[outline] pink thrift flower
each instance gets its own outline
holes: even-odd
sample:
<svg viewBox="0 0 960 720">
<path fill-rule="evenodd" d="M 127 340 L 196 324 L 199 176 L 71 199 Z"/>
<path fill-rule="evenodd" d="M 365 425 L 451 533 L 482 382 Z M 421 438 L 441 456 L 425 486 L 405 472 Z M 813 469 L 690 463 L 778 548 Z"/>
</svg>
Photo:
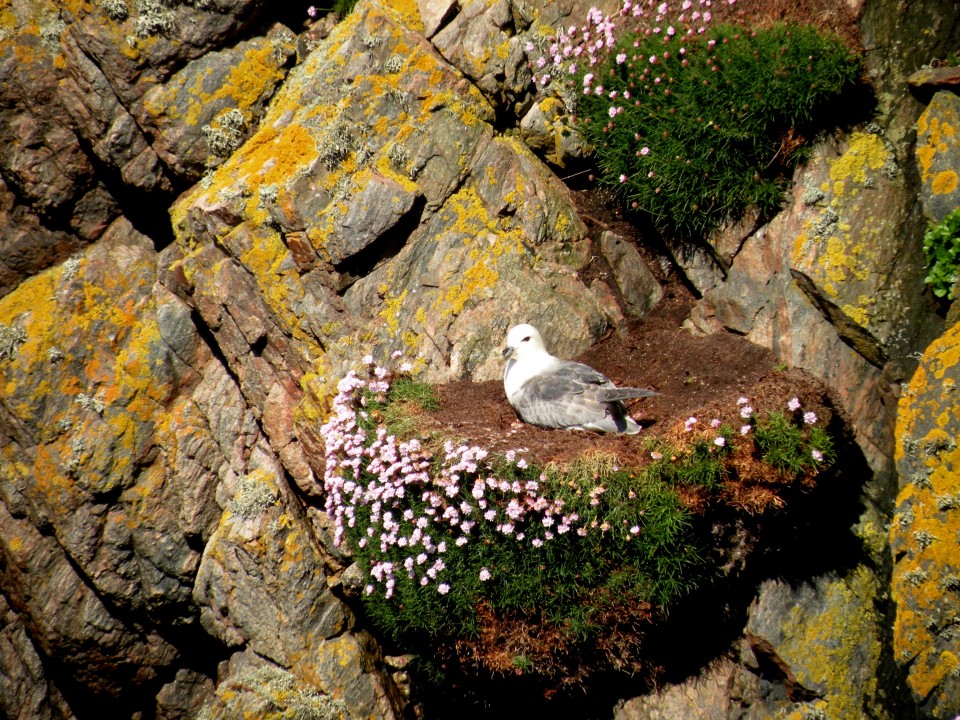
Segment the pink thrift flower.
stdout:
<svg viewBox="0 0 960 720">
<path fill-rule="evenodd" d="M 640 154 L 643 156 L 648 156 L 650 152 L 650 148 L 646 146 L 645 145 L 642 149 L 641 147 Z"/>
<path fill-rule="evenodd" d="M 800 398 L 794 397 L 788 402 L 787 406 L 789 410 L 794 411 L 798 410 L 801 406 L 799 399 Z"/>
<path fill-rule="evenodd" d="M 716 418 L 711 421 L 710 426 L 713 428 L 718 428 L 722 422 L 718 419 Z"/>
<path fill-rule="evenodd" d="M 627 57 L 625 53 L 619 53 L 616 57 L 615 59 L 617 64 L 623 64 L 626 60 Z"/>
<path fill-rule="evenodd" d="M 746 405 L 741 408 L 740 412 L 740 416 L 745 419 L 749 418 L 753 414 L 754 410 L 751 406 Z"/>
<path fill-rule="evenodd" d="M 823 458 L 822 452 L 814 448 L 811 452 L 813 459 L 817 462 L 822 462 Z"/>
<path fill-rule="evenodd" d="M 743 425 L 740 429 L 741 436 L 742 435 L 746 435 L 751 431 L 752 427 L 751 425 L 747 424 L 748 425 Z"/>
<path fill-rule="evenodd" d="M 491 577 L 491 573 L 486 567 L 482 567 L 479 573 L 479 579 L 482 581 L 488 581 Z"/>
<path fill-rule="evenodd" d="M 724 447 L 726 443 L 726 440 L 724 436 L 719 436 L 714 439 L 713 443 L 718 447 Z"/>
<path fill-rule="evenodd" d="M 809 412 L 804 413 L 803 419 L 805 424 L 810 425 L 816 424 L 817 420 L 817 417 L 815 413 L 811 411 L 807 411 Z"/>
</svg>

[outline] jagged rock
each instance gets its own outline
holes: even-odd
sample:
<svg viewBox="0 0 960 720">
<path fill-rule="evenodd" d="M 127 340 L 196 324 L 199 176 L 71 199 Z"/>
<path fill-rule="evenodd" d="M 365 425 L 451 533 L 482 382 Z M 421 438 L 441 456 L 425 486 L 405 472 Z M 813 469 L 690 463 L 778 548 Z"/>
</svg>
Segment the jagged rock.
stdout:
<svg viewBox="0 0 960 720">
<path fill-rule="evenodd" d="M 894 659 L 904 668 L 910 689 L 927 718 L 952 718 L 960 707 L 960 644 L 953 629 L 960 613 L 960 451 L 956 442 L 960 434 L 960 324 L 955 324 L 926 348 L 917 370 L 900 402 L 896 434 L 896 458 L 900 478 L 894 519 L 890 527 L 890 540 L 894 561 L 892 597 L 896 604 L 893 647 Z"/>
<path fill-rule="evenodd" d="M 5 184 L 0 179 L 0 297 L 11 291 L 24 280 L 56 262 L 63 260 L 82 245 L 79 239 L 65 232 L 52 231 L 43 226 L 37 216 L 22 205 L 17 203 L 13 193 L 7 191 Z"/>
<path fill-rule="evenodd" d="M 117 95 L 106 74 L 76 41 L 73 33 L 64 33 L 61 46 L 67 65 L 67 74 L 59 83 L 59 96 L 77 134 L 87 142 L 99 161 L 118 170 L 124 184 L 143 191 L 169 191 L 173 188 L 156 153 L 149 143 L 138 123 Z"/>
<path fill-rule="evenodd" d="M 947 215 L 960 206 L 960 193 L 957 171 L 960 165 L 960 97 L 950 91 L 939 91 L 933 97 L 930 103 L 917 120 L 917 139 L 915 153 L 920 172 L 920 196 L 925 217 L 932 222 L 940 222 Z"/>
<path fill-rule="evenodd" d="M 524 112 L 530 101 L 532 73 L 529 68 L 524 47 L 525 41 L 518 33 L 526 29 L 532 19 L 516 11 L 523 5 L 514 6 L 507 0 L 467 0 L 453 18 L 430 39 L 445 59 L 468 76 L 494 105 L 518 116 Z"/>
<path fill-rule="evenodd" d="M 728 660 L 709 668 L 693 682 L 673 685 L 666 685 L 651 694 L 619 702 L 614 709 L 613 720 L 671 720 L 678 717 L 687 720 L 726 720 L 732 715 L 731 689 L 738 667 Z"/>
<path fill-rule="evenodd" d="M 635 247 L 624 239 L 609 231 L 601 234 L 599 243 L 602 253 L 613 271 L 614 279 L 624 301 L 626 312 L 635 317 L 643 317 L 662 297 L 663 291 L 656 279 Z"/>
<path fill-rule="evenodd" d="M 43 216 L 69 216 L 72 207 L 94 182 L 94 169 L 81 148 L 77 136 L 64 124 L 65 112 L 57 94 L 58 77 L 57 55 L 42 34 L 54 15 L 51 9 L 34 17 L 25 5 L 17 4 L 14 26 L 5 30 L 9 38 L 0 43 L 0 163 L 6 187 L 17 195 L 19 201 Z"/>
<path fill-rule="evenodd" d="M 1 579 L 8 601 L 26 620 L 32 642 L 44 657 L 56 659 L 57 666 L 90 694 L 105 701 L 126 700 L 156 682 L 159 673 L 170 667 L 180 657 L 177 649 L 154 630 L 138 623 L 126 624 L 124 615 L 106 603 L 94 590 L 89 577 L 78 573 L 79 567 L 64 552 L 52 535 L 39 532 L 12 500 L 5 480 L 0 515 L 0 548 L 4 561 Z"/>
<path fill-rule="evenodd" d="M 5 598 L 0 594 L 0 714 L 11 720 L 54 720 L 71 716 L 71 712 L 57 687 L 48 676 L 41 658 L 26 631 L 22 620 L 13 610 Z"/>
<path fill-rule="evenodd" d="M 201 621 L 208 632 L 230 647 L 248 646 L 259 655 L 288 668 L 317 646 L 349 629 L 354 621 L 348 610 L 328 589 L 323 569 L 323 559 L 302 517 L 291 505 L 277 478 L 279 468 L 266 466 L 232 479 L 229 497 L 221 500 L 226 506 L 217 529 L 207 546 L 196 579 L 194 597 L 201 609 Z M 266 460 L 270 455 L 259 447 L 255 453 Z"/>
<path fill-rule="evenodd" d="M 881 591 L 876 573 L 862 564 L 839 576 L 821 576 L 795 588 L 782 581 L 772 580 L 764 582 L 750 610 L 740 661 L 778 689 L 770 692 L 758 703 L 765 711 L 760 717 L 789 712 L 797 702 L 819 700 L 821 712 L 828 717 L 859 717 L 863 715 L 893 720 L 884 701 L 888 689 L 883 686 L 883 617 L 876 610 Z"/>
<path fill-rule="evenodd" d="M 183 198 L 174 212 L 179 242 L 183 249 L 182 271 L 193 285 L 186 291 L 220 343 L 253 407 L 263 407 L 270 386 L 290 387 L 289 397 L 296 403 L 296 383 L 323 358 L 324 372 L 335 378 L 357 359 L 359 342 L 383 356 L 396 349 L 421 353 L 435 380 L 457 376 L 491 377 L 501 371 L 494 354 L 508 324 L 529 317 L 525 306 L 536 305 L 544 323 L 564 328 L 562 349 L 580 353 L 615 315 L 576 279 L 576 271 L 586 263 L 585 232 L 567 191 L 521 143 L 495 135 L 491 105 L 419 37 L 419 21 L 389 7 L 363 2 L 313 54 L 291 72 L 257 133 L 203 186 Z M 446 339 L 471 338 L 453 354 Z"/>
<path fill-rule="evenodd" d="M 920 69 L 908 77 L 908 81 L 911 86 L 921 88 L 925 87 L 942 88 L 955 88 L 960 86 L 960 67 L 954 66 L 932 67 L 928 66 Z"/>
<path fill-rule="evenodd" d="M 271 663 L 248 650 L 234 655 L 222 666 L 215 699 L 204 707 L 204 716 L 214 720 L 230 720 L 237 717 L 262 717 L 269 713 L 280 713 L 294 717 L 307 717 L 381 718 L 389 720 L 399 717 L 393 710 L 389 699 L 383 692 L 378 671 L 362 670 L 365 662 L 361 654 L 369 654 L 371 648 L 362 648 L 360 643 L 351 636 L 342 636 L 320 644 L 312 653 L 321 660 L 306 674 L 300 672 L 300 666 L 291 670 Z"/>
<path fill-rule="evenodd" d="M 193 0 L 172 4 L 151 0 L 140 0 L 136 2 L 102 2 L 73 5 L 62 8 L 68 31 L 82 51 L 103 74 L 107 83 L 123 107 L 129 109 L 154 85 L 164 82 L 180 67 L 210 50 L 224 46 L 248 27 L 264 4 L 263 0 L 240 0 L 228 3 Z"/>
<path fill-rule="evenodd" d="M 785 362 L 806 369 L 836 387 L 854 422 L 861 446 L 875 469 L 889 468 L 893 420 L 893 385 L 901 373 L 906 354 L 917 338 L 929 337 L 939 325 L 924 294 L 924 264 L 919 243 L 913 241 L 921 227 L 890 150 L 879 135 L 855 132 L 839 153 L 825 145 L 796 179 L 789 208 L 748 238 L 734 258 L 726 282 L 707 291 L 692 318 L 702 328 L 726 327 L 774 350 Z M 858 383 L 845 382 L 843 378 L 858 377 Z"/>
<path fill-rule="evenodd" d="M 284 26 L 275 26 L 267 36 L 244 41 L 229 49 L 208 53 L 177 72 L 166 82 L 150 89 L 136 104 L 134 111 L 140 125 L 148 130 L 152 139 L 152 147 L 171 171 L 180 178 L 196 182 L 208 168 L 217 166 L 237 148 L 259 121 L 267 102 L 286 73 L 286 67 L 295 54 L 294 37 Z"/>
<path fill-rule="evenodd" d="M 177 671 L 173 680 L 165 685 L 157 695 L 156 716 L 158 720 L 179 720 L 183 718 L 198 718 L 204 707 L 211 705 L 214 701 L 214 683 L 210 678 L 194 670 L 182 668 Z"/>
</svg>

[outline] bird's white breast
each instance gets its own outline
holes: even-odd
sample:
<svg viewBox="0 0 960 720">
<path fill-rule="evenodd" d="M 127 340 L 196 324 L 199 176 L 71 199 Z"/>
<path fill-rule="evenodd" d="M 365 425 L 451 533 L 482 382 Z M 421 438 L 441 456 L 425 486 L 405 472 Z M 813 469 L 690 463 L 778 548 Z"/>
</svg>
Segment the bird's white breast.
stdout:
<svg viewBox="0 0 960 720">
<path fill-rule="evenodd" d="M 504 376 L 504 389 L 508 399 L 512 403 L 524 384 L 534 377 L 552 369 L 558 362 L 557 358 L 545 352 L 539 353 L 530 353 L 520 358 L 512 358 L 506 364 Z"/>
</svg>

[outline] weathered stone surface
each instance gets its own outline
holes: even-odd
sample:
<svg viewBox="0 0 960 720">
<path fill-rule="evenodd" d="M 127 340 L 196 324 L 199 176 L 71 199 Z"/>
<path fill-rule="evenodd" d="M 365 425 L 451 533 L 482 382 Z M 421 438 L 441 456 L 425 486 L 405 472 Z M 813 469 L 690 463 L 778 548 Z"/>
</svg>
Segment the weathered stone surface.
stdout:
<svg viewBox="0 0 960 720">
<path fill-rule="evenodd" d="M 129 108 L 155 84 L 165 82 L 175 70 L 212 49 L 225 46 L 251 23 L 264 4 L 263 0 L 240 0 L 228 3 L 193 1 L 172 4 L 150 1 L 124 4 L 127 12 L 118 12 L 114 3 L 73 3 L 63 9 L 69 32 L 83 51 L 104 74 L 108 84 L 124 107 Z"/>
<path fill-rule="evenodd" d="M 207 169 L 218 165 L 241 144 L 262 116 L 265 105 L 286 73 L 286 67 L 295 54 L 294 36 L 287 28 L 278 25 L 266 36 L 244 41 L 229 49 L 208 53 L 177 72 L 166 82 L 152 88 L 137 102 L 133 112 L 150 135 L 153 148 L 168 169 L 183 180 L 198 181 Z"/>
<path fill-rule="evenodd" d="M 705 671 L 703 675 L 688 683 L 664 686 L 651 694 L 620 702 L 614 709 L 613 720 L 672 720 L 676 718 L 687 720 L 727 720 L 732 713 L 731 690 L 737 668 L 731 661 L 723 661 Z"/>
<path fill-rule="evenodd" d="M 909 76 L 908 81 L 911 86 L 916 87 L 923 87 L 928 86 L 936 88 L 953 88 L 960 87 L 960 67 L 956 66 L 932 67 L 928 66 L 920 69 Z"/>
<path fill-rule="evenodd" d="M 958 184 L 958 169 L 960 165 L 960 98 L 952 92 L 942 91 L 936 93 L 917 121 L 917 139 L 915 152 L 920 174 L 921 187 L 920 193 L 924 214 L 930 222 L 939 222 L 948 214 L 960 206 L 960 188 Z"/>
<path fill-rule="evenodd" d="M 794 588 L 782 581 L 768 581 L 763 584 L 751 609 L 745 632 L 746 642 L 743 652 L 747 667 L 758 667 L 757 662 L 776 669 L 785 694 L 779 697 L 774 693 L 759 703 L 766 711 L 749 717 L 773 716 L 788 712 L 796 701 L 818 698 L 822 701 L 821 711 L 828 717 L 851 718 L 862 716 L 893 719 L 885 708 L 880 684 L 882 655 L 883 619 L 875 609 L 881 590 L 873 570 L 858 566 L 842 576 L 824 576 Z"/>
<path fill-rule="evenodd" d="M 554 96 L 540 97 L 532 104 L 520 121 L 520 136 L 526 145 L 552 165 L 562 168 L 566 167 L 576 159 L 582 159 L 588 156 L 590 149 L 579 134 L 571 126 L 563 101 Z"/>
<path fill-rule="evenodd" d="M 71 120 L 74 131 L 88 143 L 95 156 L 104 164 L 116 168 L 125 184 L 143 191 L 169 191 L 171 186 L 158 157 L 134 118 L 116 94 L 107 76 L 76 42 L 72 33 L 64 33 L 61 46 L 68 65 L 68 72 L 59 85 L 59 96 Z"/>
<path fill-rule="evenodd" d="M 323 558 L 300 514 L 290 506 L 291 501 L 278 481 L 279 468 L 268 465 L 231 480 L 224 488 L 226 508 L 217 530 L 206 548 L 196 581 L 194 597 L 201 609 L 201 621 L 207 631 L 229 646 L 248 646 L 258 654 L 289 668 L 316 645 L 349 629 L 353 620 L 348 610 L 328 589 L 323 569 Z M 256 454 L 266 459 L 270 456 L 260 448 Z"/>
<path fill-rule="evenodd" d="M 960 434 L 960 401 L 957 390 L 960 380 L 960 324 L 955 324 L 926 348 L 919 366 L 899 404 L 896 438 L 896 457 L 900 480 L 890 538 L 894 561 L 892 597 L 896 604 L 893 658 L 905 668 L 908 683 L 926 718 L 952 718 L 960 708 L 960 643 L 954 630 L 960 610 L 960 451 L 956 442 Z"/>
<path fill-rule="evenodd" d="M 288 669 L 269 662 L 248 650 L 234 655 L 222 666 L 215 698 L 204 709 L 205 716 L 215 720 L 228 720 L 239 717 L 268 717 L 272 712 L 281 717 L 342 717 L 351 719 L 376 718 L 391 720 L 398 717 L 379 686 L 380 673 L 362 669 L 365 661 L 360 652 L 369 654 L 370 648 L 363 648 L 348 635 L 318 645 L 315 658 L 324 658 L 320 665 L 326 669 L 320 674 L 310 671 L 304 674 L 298 668 Z"/>
<path fill-rule="evenodd" d="M 77 137 L 66 124 L 65 112 L 57 94 L 59 72 L 56 66 L 59 55 L 45 33 L 56 17 L 51 8 L 40 10 L 17 3 L 11 20 L 9 13 L 4 15 L 6 41 L 0 42 L 0 163 L 7 188 L 16 193 L 19 201 L 41 215 L 68 215 L 71 207 L 93 183 L 94 170 L 81 148 Z"/>
<path fill-rule="evenodd" d="M 191 280 L 186 292 L 216 336 L 253 407 L 263 407 L 271 386 L 283 385 L 296 403 L 296 383 L 321 359 L 334 377 L 356 360 L 358 341 L 383 356 L 396 349 L 424 355 L 431 378 L 492 377 L 501 370 L 492 357 L 508 323 L 529 319 L 526 306 L 537 305 L 543 326 L 554 325 L 560 350 L 580 352 L 616 315 L 575 278 L 585 261 L 584 228 L 573 208 L 569 193 L 524 146 L 492 131 L 493 110 L 484 98 L 423 41 L 415 5 L 362 3 L 311 56 L 291 72 L 258 131 L 217 172 L 209 186 L 197 188 L 178 203 L 175 215 L 183 274 Z M 445 338 L 452 338 L 458 354 L 453 357 Z"/>
<path fill-rule="evenodd" d="M 5 598 L 0 594 L 0 714 L 11 720 L 55 720 L 72 716 L 71 711 L 57 688 L 51 681 L 43 665 L 43 661 L 25 630 L 22 619 L 14 612 Z"/>
<path fill-rule="evenodd" d="M 891 468 L 894 383 L 899 379 L 908 349 L 917 341 L 934 333 L 939 323 L 924 295 L 923 266 L 920 244 L 912 240 L 922 228 L 900 177 L 892 168 L 893 156 L 879 136 L 855 132 L 840 153 L 821 145 L 819 155 L 797 176 L 789 208 L 748 238 L 734 259 L 725 283 L 707 291 L 693 318 L 702 327 L 727 327 L 773 349 L 786 363 L 807 369 L 836 389 L 853 420 L 861 446 L 875 469 Z M 857 384 L 843 379 L 857 377 Z"/>
<path fill-rule="evenodd" d="M 127 697 L 156 682 L 157 675 L 178 659 L 178 650 L 150 628 L 127 626 L 93 590 L 89 577 L 82 576 L 51 535 L 40 533 L 11 500 L 8 482 L 4 477 L 3 502 L 0 506 L 0 558 L 3 564 L 0 579 L 10 604 L 25 617 L 31 640 L 44 656 L 57 659 L 58 665 L 91 694 L 107 700 Z"/>
<path fill-rule="evenodd" d="M 609 264 L 613 273 L 616 284 L 624 300 L 626 312 L 635 317 L 642 317 L 662 298 L 663 291 L 656 279 L 634 246 L 614 233 L 606 231 L 600 237 L 601 251 Z"/>
<path fill-rule="evenodd" d="M 524 48 L 525 40 L 516 33 L 525 29 L 533 19 L 516 11 L 523 6 L 513 6 L 506 0 L 468 0 L 454 17 L 430 39 L 443 56 L 472 80 L 493 104 L 519 116 L 530 102 L 532 73 L 529 68 Z"/>
<path fill-rule="evenodd" d="M 173 680 L 165 685 L 157 695 L 156 717 L 160 720 L 179 720 L 183 718 L 198 718 L 204 707 L 209 705 L 213 702 L 214 694 L 214 683 L 210 678 L 194 670 L 182 668 L 177 671 Z"/>
</svg>

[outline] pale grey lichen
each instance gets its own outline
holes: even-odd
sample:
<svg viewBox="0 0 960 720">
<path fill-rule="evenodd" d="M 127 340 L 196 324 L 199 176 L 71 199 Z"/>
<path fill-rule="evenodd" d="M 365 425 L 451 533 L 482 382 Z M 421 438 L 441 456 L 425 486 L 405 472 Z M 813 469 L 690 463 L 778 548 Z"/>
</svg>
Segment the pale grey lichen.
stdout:
<svg viewBox="0 0 960 720">
<path fill-rule="evenodd" d="M 100 0 L 99 6 L 107 16 L 116 22 L 122 22 L 128 18 L 129 14 L 129 9 L 125 0 Z"/>
<path fill-rule="evenodd" d="M 247 124 L 242 112 L 236 108 L 231 108 L 220 114 L 210 125 L 203 126 L 202 131 L 210 152 L 215 156 L 221 159 L 227 159 L 238 146 L 242 143 L 244 135 L 247 129 Z"/>
<path fill-rule="evenodd" d="M 257 479 L 256 473 L 239 478 L 237 488 L 232 504 L 233 513 L 241 517 L 247 518 L 256 516 L 264 512 L 270 507 L 276 504 L 277 498 L 273 489 L 268 484 Z"/>
<path fill-rule="evenodd" d="M 274 708 L 282 717 L 294 720 L 339 720 L 347 716 L 346 705 L 341 701 L 321 692 L 315 688 L 300 686 L 295 676 L 287 670 L 273 666 L 265 666 L 238 676 L 230 685 L 239 690 L 246 690 L 255 694 Z"/>
<path fill-rule="evenodd" d="M 354 147 L 354 138 L 349 124 L 340 120 L 330 126 L 318 142 L 318 155 L 328 170 L 334 170 L 350 155 Z"/>
<path fill-rule="evenodd" d="M 405 60 L 403 56 L 396 54 L 389 57 L 384 63 L 384 70 L 391 74 L 399 73 L 402 68 Z"/>
<path fill-rule="evenodd" d="M 13 359 L 17 355 L 19 348 L 27 339 L 27 334 L 24 328 L 18 325 L 10 326 L 0 324 L 0 359 Z"/>
<path fill-rule="evenodd" d="M 388 152 L 388 157 L 395 166 L 402 169 L 406 166 L 409 158 L 406 148 L 402 145 L 398 143 L 394 143 L 390 148 Z"/>
<path fill-rule="evenodd" d="M 134 31 L 137 37 L 142 38 L 160 35 L 172 35 L 176 29 L 175 12 L 161 0 L 136 0 L 135 8 L 136 16 L 134 23 Z"/>
<path fill-rule="evenodd" d="M 105 408 L 105 403 L 102 390 L 98 392 L 95 396 L 90 396 L 84 393 L 79 393 L 75 398 L 74 402 L 82 407 L 82 408 L 92 410 L 101 416 Z"/>
<path fill-rule="evenodd" d="M 920 530 L 913 533 L 913 538 L 916 542 L 920 551 L 924 550 L 935 542 L 936 538 L 929 532 L 924 530 Z"/>
</svg>

